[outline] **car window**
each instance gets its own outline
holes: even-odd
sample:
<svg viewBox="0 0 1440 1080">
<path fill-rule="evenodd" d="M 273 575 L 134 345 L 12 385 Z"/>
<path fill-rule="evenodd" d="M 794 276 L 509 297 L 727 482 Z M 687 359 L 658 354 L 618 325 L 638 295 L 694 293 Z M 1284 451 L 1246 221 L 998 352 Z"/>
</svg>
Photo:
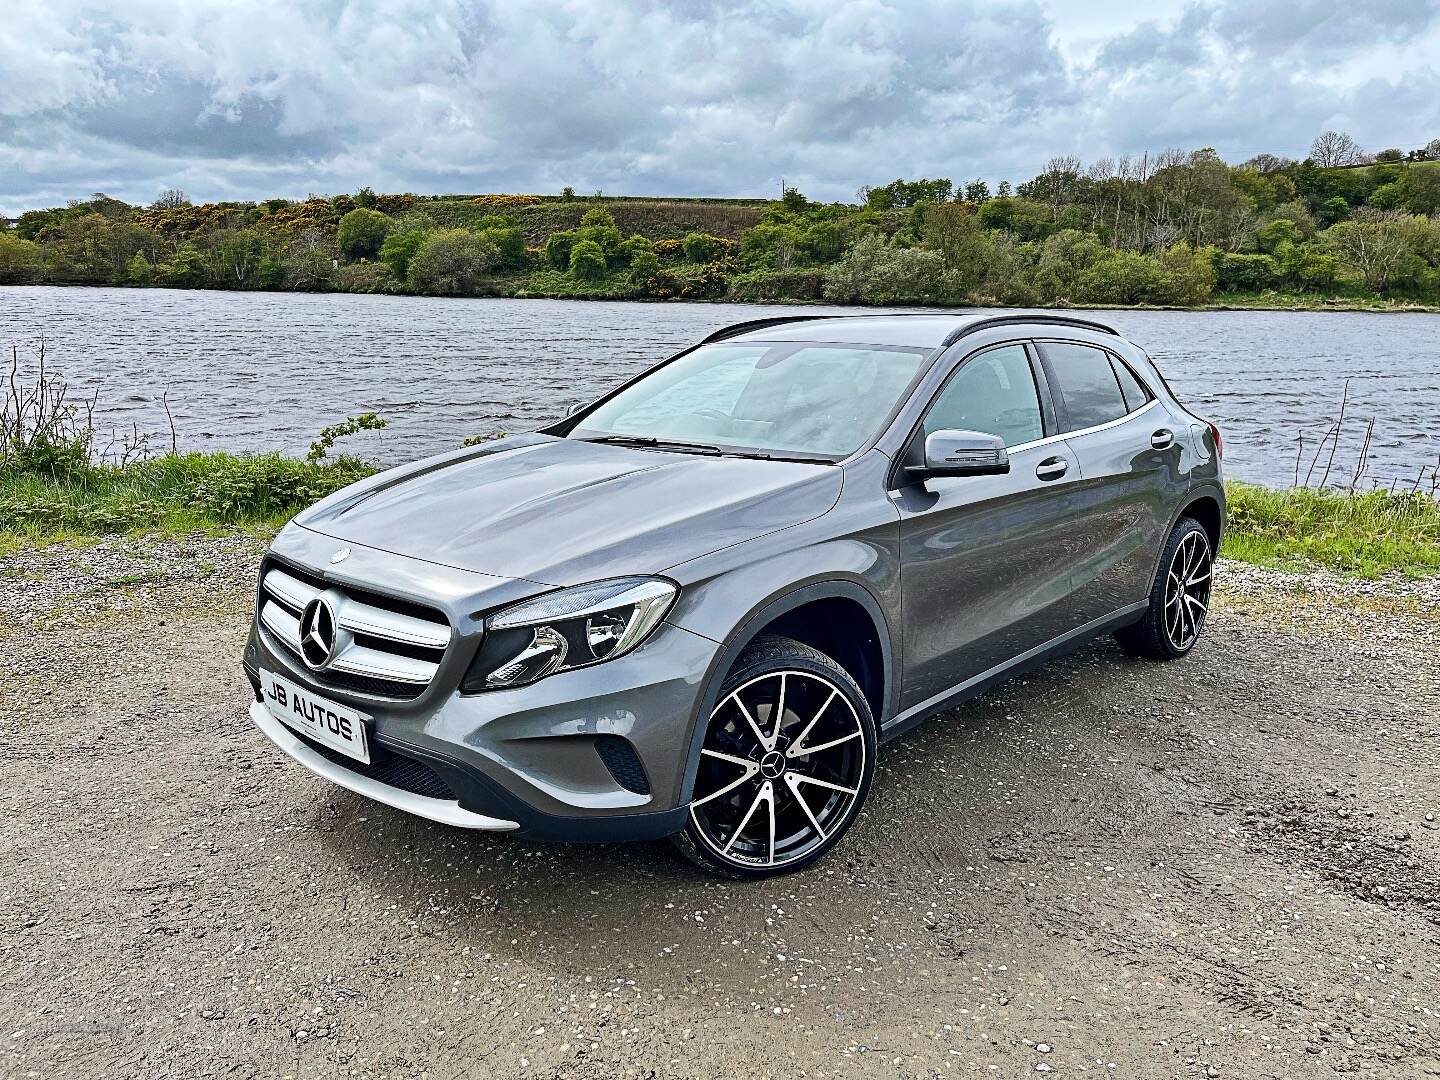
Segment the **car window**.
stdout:
<svg viewBox="0 0 1440 1080">
<path fill-rule="evenodd" d="M 1101 349 L 1070 343 L 1046 343 L 1043 347 L 1056 393 L 1062 398 L 1068 418 L 1066 430 L 1077 430 L 1104 424 L 1124 416 L 1129 410 L 1107 353 Z"/>
<path fill-rule="evenodd" d="M 579 438 L 621 435 L 717 445 L 724 448 L 795 453 L 837 459 L 850 455 L 874 435 L 915 375 L 928 350 L 809 342 L 779 343 L 719 343 L 702 346 L 645 376 L 584 416 L 571 436 Z"/>
<path fill-rule="evenodd" d="M 1128 412 L 1134 412 L 1152 398 L 1149 392 L 1124 362 L 1112 355 L 1111 360 L 1113 369 L 1120 383 Z"/>
<path fill-rule="evenodd" d="M 991 350 L 969 359 L 944 387 L 927 414 L 924 423 L 925 435 L 944 429 L 972 430 L 1002 436 L 1008 447 L 1043 438 L 1040 401 L 1026 351 L 1022 345 L 1008 345 Z"/>
</svg>

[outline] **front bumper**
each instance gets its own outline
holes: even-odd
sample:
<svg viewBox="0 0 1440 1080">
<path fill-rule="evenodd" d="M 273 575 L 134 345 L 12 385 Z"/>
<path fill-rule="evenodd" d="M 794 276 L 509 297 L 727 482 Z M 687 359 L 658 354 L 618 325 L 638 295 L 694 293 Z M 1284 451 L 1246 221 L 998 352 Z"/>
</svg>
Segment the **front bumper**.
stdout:
<svg viewBox="0 0 1440 1080">
<path fill-rule="evenodd" d="M 717 642 L 664 622 L 643 645 L 621 659 L 554 675 L 524 687 L 462 696 L 456 689 L 479 643 L 484 612 L 546 590 L 543 585 L 452 570 L 402 556 L 356 547 L 336 571 L 323 571 L 337 542 L 302 529 L 291 529 L 278 538 L 273 554 L 337 583 L 352 583 L 443 609 L 455 632 L 431 686 L 411 700 L 393 700 L 347 691 L 316 677 L 262 625 L 253 626 L 243 662 L 257 697 L 250 717 L 285 752 L 313 771 L 350 790 L 420 816 L 468 828 L 508 830 L 527 837 L 572 841 L 610 841 L 659 837 L 678 831 L 685 823 L 684 785 L 700 702 L 722 648 Z M 385 768 L 358 769 L 273 721 L 257 695 L 262 667 L 372 717 L 371 739 Z M 419 769 L 433 782 L 406 789 L 386 781 L 396 768 L 412 779 Z M 640 784 L 609 755 L 617 746 L 644 770 Z"/>
<path fill-rule="evenodd" d="M 264 705 L 257 701 L 250 704 L 249 717 L 261 731 L 285 753 L 316 774 L 342 787 L 373 800 L 430 820 L 463 828 L 494 831 L 511 831 L 519 828 L 520 823 L 475 813 L 462 807 L 457 800 L 445 800 L 412 793 L 371 778 L 328 759 L 273 717 Z"/>
</svg>

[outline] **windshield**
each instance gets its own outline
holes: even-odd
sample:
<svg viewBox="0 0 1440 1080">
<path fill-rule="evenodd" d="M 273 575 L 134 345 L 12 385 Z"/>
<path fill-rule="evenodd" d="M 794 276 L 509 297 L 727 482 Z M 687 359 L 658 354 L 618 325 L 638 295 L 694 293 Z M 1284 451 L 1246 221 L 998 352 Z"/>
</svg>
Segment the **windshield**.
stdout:
<svg viewBox="0 0 1440 1080">
<path fill-rule="evenodd" d="M 914 376 L 928 350 L 806 342 L 780 343 L 719 343 L 702 346 L 657 370 L 604 402 L 583 418 L 571 437 L 695 444 L 723 450 L 833 460 L 848 456 L 872 438 Z"/>
</svg>

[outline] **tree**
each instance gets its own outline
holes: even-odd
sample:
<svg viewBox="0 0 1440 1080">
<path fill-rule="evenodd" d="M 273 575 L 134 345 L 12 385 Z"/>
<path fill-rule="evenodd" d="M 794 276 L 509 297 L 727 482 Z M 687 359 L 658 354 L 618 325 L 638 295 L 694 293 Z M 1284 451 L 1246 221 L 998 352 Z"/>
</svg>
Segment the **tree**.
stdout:
<svg viewBox="0 0 1440 1080">
<path fill-rule="evenodd" d="M 332 259 L 323 234 L 319 229 L 308 228 L 303 230 L 289 246 L 284 257 L 284 275 L 286 285 L 290 288 L 305 291 L 321 291 L 329 285 L 332 277 Z"/>
<path fill-rule="evenodd" d="M 986 202 L 991 196 L 988 184 L 985 179 L 977 179 L 965 185 L 964 194 L 965 201 L 976 204 Z"/>
<path fill-rule="evenodd" d="M 1398 148 L 1388 148 L 1378 152 L 1375 156 L 1376 163 L 1398 163 L 1404 160 L 1404 152 Z"/>
<path fill-rule="evenodd" d="M 781 203 L 787 211 L 794 213 L 803 213 L 808 205 L 808 199 L 795 187 L 783 187 Z"/>
<path fill-rule="evenodd" d="M 0 234 L 0 284 L 15 284 L 29 282 L 38 276 L 41 265 L 41 251 L 37 245 L 30 241 L 6 232 Z"/>
<path fill-rule="evenodd" d="M 348 259 L 372 258 L 378 255 L 392 224 L 387 216 L 375 210 L 362 207 L 358 207 L 344 214 L 339 221 L 336 237 L 340 252 Z"/>
<path fill-rule="evenodd" d="M 1405 215 L 1371 210 L 1358 211 L 1354 220 L 1338 223 L 1325 233 L 1325 240 L 1344 263 L 1360 273 L 1367 287 L 1378 292 L 1384 290 L 1401 271 L 1410 252 L 1410 237 Z"/>
<path fill-rule="evenodd" d="M 1440 138 L 1436 138 L 1427 143 L 1423 151 L 1428 160 L 1440 160 Z"/>
<path fill-rule="evenodd" d="M 1324 132 L 1315 139 L 1310 150 L 1310 158 L 1321 168 L 1334 168 L 1358 164 L 1362 156 L 1361 148 L 1348 133 L 1330 130 Z"/>
<path fill-rule="evenodd" d="M 358 206 L 364 208 L 372 208 L 376 205 L 378 198 L 373 189 L 368 186 L 364 186 L 357 191 L 354 200 Z"/>
<path fill-rule="evenodd" d="M 193 205 L 184 192 L 177 188 L 171 188 L 163 191 L 151 205 L 151 210 L 170 210 Z"/>
<path fill-rule="evenodd" d="M 499 267 L 500 257 L 494 245 L 466 229 L 458 228 L 432 233 L 422 242 L 409 262 L 408 279 L 410 286 L 417 292 L 441 295 L 474 295 L 485 277 Z"/>
<path fill-rule="evenodd" d="M 1268 153 L 1263 153 L 1253 157 L 1244 163 L 1243 167 L 1252 169 L 1262 175 L 1266 176 L 1292 168 L 1296 163 L 1291 159 Z"/>
<path fill-rule="evenodd" d="M 574 244 L 570 254 L 569 272 L 578 280 L 592 282 L 602 280 L 605 276 L 607 268 L 605 253 L 597 242 L 590 240 L 580 240 Z"/>
<path fill-rule="evenodd" d="M 154 269 L 152 265 L 143 253 L 137 252 L 128 262 L 126 277 L 129 282 L 142 285 L 149 284 L 154 278 Z"/>
<path fill-rule="evenodd" d="M 394 231 L 387 235 L 380 249 L 379 258 L 389 268 L 396 281 L 406 281 L 410 262 L 427 235 L 423 229 L 407 228 Z"/>
</svg>

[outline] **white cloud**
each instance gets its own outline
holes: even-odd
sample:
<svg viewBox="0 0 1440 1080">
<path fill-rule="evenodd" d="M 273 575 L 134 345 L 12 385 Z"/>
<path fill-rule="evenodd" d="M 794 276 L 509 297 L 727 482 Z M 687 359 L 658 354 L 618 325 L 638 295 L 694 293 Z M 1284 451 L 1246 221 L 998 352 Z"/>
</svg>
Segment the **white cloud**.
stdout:
<svg viewBox="0 0 1440 1080">
<path fill-rule="evenodd" d="M 859 185 L 907 175 L 1025 179 L 1054 152 L 1096 157 L 1163 147 L 1212 145 L 1236 159 L 1264 150 L 1296 154 L 1322 126 L 1343 122 L 1365 146 L 1418 145 L 1440 134 L 1439 5 L 1401 1 L 1190 4 L 1097 0 L 1082 19 L 1071 5 L 973 0 L 686 0 L 544 0 L 527 4 L 389 0 L 319 3 L 152 0 L 99 7 L 81 0 L 12 0 L 0 7 L 0 205 L 10 212 L 100 190 L 138 202 L 176 184 L 198 198 L 252 198 L 372 187 L 420 192 L 577 189 L 648 194 L 775 193 L 782 177 L 818 198 L 849 198 Z"/>
</svg>

